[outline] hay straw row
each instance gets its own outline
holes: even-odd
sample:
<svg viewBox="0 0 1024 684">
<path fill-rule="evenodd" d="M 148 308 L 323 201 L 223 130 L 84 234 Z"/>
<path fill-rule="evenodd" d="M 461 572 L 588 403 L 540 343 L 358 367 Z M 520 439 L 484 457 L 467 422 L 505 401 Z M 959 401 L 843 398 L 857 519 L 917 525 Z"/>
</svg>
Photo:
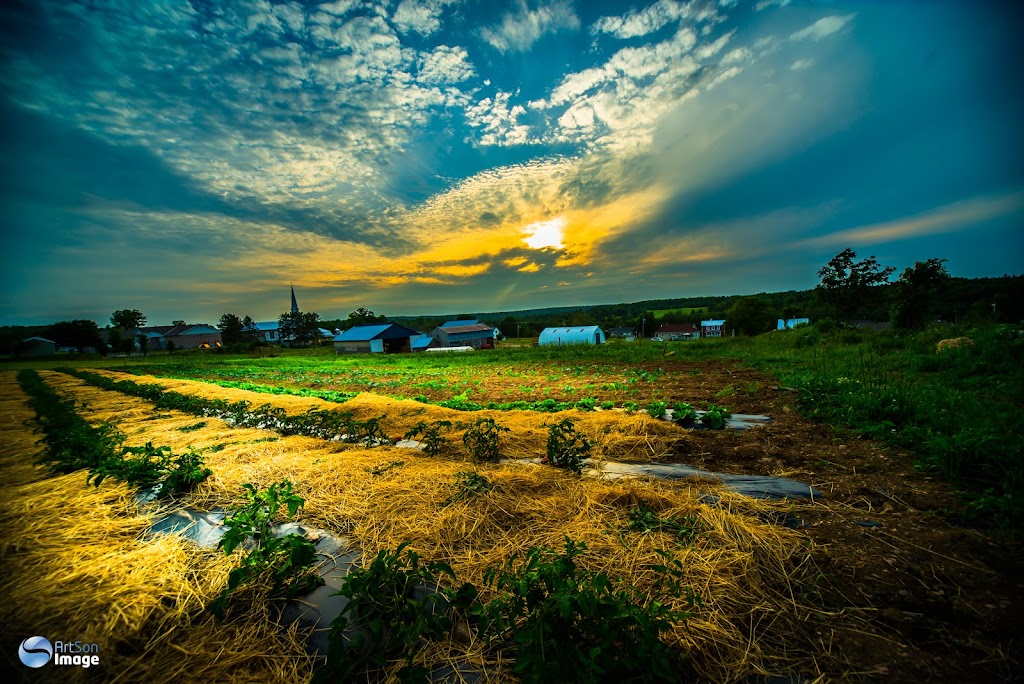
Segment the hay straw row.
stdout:
<svg viewBox="0 0 1024 684">
<path fill-rule="evenodd" d="M 0 471 L 3 477 L 0 552 L 0 622 L 3 626 L 3 651 L 13 671 L 26 671 L 14 655 L 21 640 L 38 634 L 53 640 L 97 643 L 101 665 L 92 668 L 46 666 L 32 674 L 33 681 L 181 682 L 186 681 L 248 682 L 291 682 L 308 680 L 313 664 L 304 652 L 305 634 L 281 629 L 269 619 L 270 606 L 264 601 L 241 601 L 237 617 L 221 625 L 203 608 L 221 589 L 233 561 L 178 537 L 149 537 L 150 516 L 140 514 L 133 492 L 123 485 L 105 482 L 101 488 L 86 486 L 84 472 L 51 477 L 46 469 L 32 464 L 39 450 L 32 427 L 33 417 L 13 373 L 0 373 L 0 410 L 7 420 L 0 422 Z"/>
<path fill-rule="evenodd" d="M 850 670 L 839 652 L 817 645 L 820 618 L 834 619 L 833 629 L 845 628 L 839 616 L 829 616 L 798 596 L 813 574 L 809 548 L 797 532 L 764 524 L 756 516 L 778 506 L 714 489 L 722 504 L 716 507 L 700 504 L 700 496 L 712 489 L 707 484 L 593 480 L 530 464 L 504 464 L 475 467 L 495 484 L 495 489 L 479 501 L 443 506 L 454 491 L 454 473 L 474 468 L 463 453 L 434 459 L 403 449 L 384 447 L 370 449 L 301 437 L 282 438 L 262 430 L 232 428 L 219 421 L 169 412 L 156 413 L 148 402 L 88 386 L 69 375 L 45 374 L 46 379 L 61 390 L 89 403 L 93 419 L 111 420 L 130 435 L 129 443 L 152 442 L 178 450 L 226 445 L 205 457 L 215 474 L 183 503 L 200 508 L 229 505 L 239 499 L 240 485 L 249 481 L 264 487 L 287 476 L 306 500 L 303 523 L 350 534 L 368 557 L 409 539 L 421 556 L 450 563 L 460 579 L 481 586 L 484 569 L 538 544 L 560 549 L 565 535 L 589 545 L 583 564 L 649 592 L 655 583 L 656 549 L 667 549 L 684 564 L 686 583 L 703 599 L 701 609 L 667 638 L 692 654 L 697 676 L 706 681 L 736 681 L 757 673 L 841 674 Z M 423 420 L 452 419 L 449 409 L 362 395 L 343 407 L 362 419 L 379 416 L 385 406 L 388 431 L 397 431 Z M 638 534 L 624 531 L 627 512 L 641 501 L 667 517 L 694 516 L 701 531 L 693 545 L 681 546 L 665 533 Z M 299 413 L 320 400 L 259 394 L 178 380 L 167 387 L 206 396 L 273 404 Z M 499 680 L 507 670 L 477 645 L 470 649 L 444 644 L 421 655 L 434 666 L 441 657 L 471 663 Z M 622 436 L 645 429 L 645 417 L 611 412 L 579 416 L 598 419 Z M 515 418 L 537 433 L 548 416 L 499 414 L 500 418 Z M 403 466 L 374 477 L 371 468 L 402 460 Z M 205 427 L 185 433 L 179 429 L 205 421 Z M 532 445 L 538 440 L 529 435 L 522 441 Z"/>
</svg>

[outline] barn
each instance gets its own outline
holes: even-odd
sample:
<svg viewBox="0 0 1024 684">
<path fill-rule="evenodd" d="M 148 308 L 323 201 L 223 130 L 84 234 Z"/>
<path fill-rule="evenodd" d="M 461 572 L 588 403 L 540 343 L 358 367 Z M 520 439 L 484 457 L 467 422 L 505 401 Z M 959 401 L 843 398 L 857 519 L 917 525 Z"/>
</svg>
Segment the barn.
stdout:
<svg viewBox="0 0 1024 684">
<path fill-rule="evenodd" d="M 430 336 L 435 339 L 440 347 L 446 347 L 469 346 L 475 349 L 493 348 L 495 339 L 495 328 L 479 321 L 449 321 L 431 331 Z"/>
<path fill-rule="evenodd" d="M 540 334 L 538 342 L 539 346 L 558 345 L 589 344 L 603 344 L 606 340 L 606 336 L 599 326 L 575 326 L 571 327 L 559 327 L 545 328 Z"/>
<path fill-rule="evenodd" d="M 395 323 L 357 326 L 343 332 L 334 337 L 335 354 L 364 353 L 409 353 L 412 349 L 411 339 L 420 335 L 417 331 Z"/>
<path fill-rule="evenodd" d="M 16 355 L 20 357 L 27 357 L 50 356 L 57 354 L 57 345 L 54 341 L 40 337 L 31 337 L 24 340 L 17 346 Z"/>
</svg>

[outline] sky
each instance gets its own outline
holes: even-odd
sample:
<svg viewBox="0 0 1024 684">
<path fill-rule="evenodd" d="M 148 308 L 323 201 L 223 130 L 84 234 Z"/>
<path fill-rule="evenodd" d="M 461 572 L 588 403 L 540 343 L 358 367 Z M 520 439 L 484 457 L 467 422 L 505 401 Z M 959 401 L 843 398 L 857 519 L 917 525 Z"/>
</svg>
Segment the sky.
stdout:
<svg viewBox="0 0 1024 684">
<path fill-rule="evenodd" d="M 217 321 L 224 312 L 270 321 L 289 309 L 292 284 L 301 308 L 330 320 L 363 306 L 385 316 L 495 311 L 812 288 L 824 263 L 847 247 L 902 270 L 917 261 L 943 257 L 954 276 L 979 277 L 1024 273 L 1024 96 L 1019 35 L 1022 13 L 1015 2 L 730 0 L 707 1 L 493 0 L 244 0 L 30 0 L 3 3 L 0 13 L 0 209 L 3 287 L 0 324 L 37 324 L 82 317 L 106 324 L 115 309 L 137 308 L 153 323 Z"/>
</svg>

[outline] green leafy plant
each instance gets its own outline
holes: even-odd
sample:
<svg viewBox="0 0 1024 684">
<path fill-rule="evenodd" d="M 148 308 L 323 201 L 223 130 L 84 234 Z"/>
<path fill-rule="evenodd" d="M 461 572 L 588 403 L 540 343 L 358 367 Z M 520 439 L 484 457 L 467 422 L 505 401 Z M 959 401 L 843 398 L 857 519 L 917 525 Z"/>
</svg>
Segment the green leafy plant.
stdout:
<svg viewBox="0 0 1024 684">
<path fill-rule="evenodd" d="M 363 469 L 374 477 L 380 476 L 392 470 L 400 468 L 404 466 L 404 462 L 399 460 L 395 460 L 387 463 L 368 468 Z"/>
<path fill-rule="evenodd" d="M 613 401 L 604 401 L 599 404 L 600 409 L 607 410 L 614 408 L 615 405 Z"/>
<path fill-rule="evenodd" d="M 212 470 L 205 466 L 205 461 L 201 453 L 189 447 L 187 453 L 181 454 L 174 458 L 167 469 L 167 474 L 160 493 L 183 493 L 189 491 L 212 474 Z"/>
<path fill-rule="evenodd" d="M 590 682 L 627 681 L 678 682 L 677 666 L 682 656 L 660 640 L 660 634 L 690 616 L 688 612 L 673 609 L 661 600 L 649 599 L 632 586 L 616 588 L 604 572 L 594 572 L 578 566 L 575 559 L 588 549 L 585 544 L 572 542 L 567 536 L 564 552 L 559 554 L 546 547 L 532 547 L 521 560 L 515 554 L 502 566 L 489 568 L 485 573 L 485 584 L 504 594 L 477 608 L 475 612 L 481 618 L 481 631 L 489 643 L 495 639 L 514 645 L 516 652 L 514 670 L 527 682 Z M 654 568 L 661 573 L 660 590 L 681 591 L 678 560 Z M 698 599 L 687 589 L 687 606 L 691 609 Z"/>
<path fill-rule="evenodd" d="M 382 548 L 368 566 L 354 570 L 345 576 L 338 594 L 349 599 L 331 625 L 327 663 L 317 674 L 316 682 L 354 681 L 357 675 L 383 667 L 397 657 L 405 659 L 398 678 L 403 681 L 424 681 L 427 673 L 424 668 L 412 664 L 425 639 L 439 639 L 453 627 L 448 611 L 451 606 L 466 608 L 476 596 L 475 588 L 467 584 L 455 592 L 440 590 L 439 580 L 446 575 L 454 582 L 455 574 L 448 565 L 440 562 L 421 562 L 417 552 L 406 550 L 410 542 L 403 542 L 394 552 Z"/>
<path fill-rule="evenodd" d="M 430 456 L 438 456 L 447 445 L 449 441 L 442 435 L 442 431 L 452 429 L 452 422 L 443 420 L 441 421 L 436 421 L 428 425 L 425 421 L 419 422 L 404 435 L 403 439 L 408 440 L 415 439 L 420 437 L 424 447 L 424 453 Z"/>
<path fill-rule="evenodd" d="M 592 448 L 590 441 L 582 434 L 577 431 L 572 420 L 567 418 L 556 424 L 549 426 L 549 433 L 547 443 L 547 462 L 557 467 L 570 470 L 578 474 L 582 471 L 583 460 L 587 458 Z"/>
<path fill-rule="evenodd" d="M 669 403 L 662 401 L 657 401 L 647 404 L 646 410 L 653 418 L 662 418 L 665 414 Z"/>
<path fill-rule="evenodd" d="M 302 536 L 294 533 L 279 537 L 272 535 L 271 525 L 282 507 L 286 507 L 289 517 L 294 517 L 305 501 L 292 491 L 293 483 L 286 479 L 263 490 L 250 483 L 243 484 L 247 502 L 224 521 L 226 531 L 218 545 L 228 556 L 241 545 L 248 543 L 251 547 L 239 566 L 230 572 L 227 584 L 220 596 L 211 603 L 210 609 L 219 616 L 223 616 L 229 596 L 240 587 L 258 578 L 269 575 L 273 582 L 273 591 L 285 590 L 286 595 L 292 595 L 322 584 L 324 579 L 309 572 L 316 557 L 315 546 Z"/>
<path fill-rule="evenodd" d="M 206 427 L 207 423 L 206 421 L 201 421 L 196 423 L 176 428 L 177 431 L 185 433 L 193 432 Z"/>
<path fill-rule="evenodd" d="M 714 429 L 721 429 L 725 427 L 727 421 L 732 415 L 727 408 L 709 404 L 707 410 L 700 418 L 701 422 L 708 427 Z"/>
<path fill-rule="evenodd" d="M 87 477 L 87 483 L 91 483 L 98 487 L 105 478 L 111 477 L 137 487 L 149 487 L 159 482 L 164 476 L 172 455 L 170 447 L 166 446 L 154 447 L 150 441 L 143 446 L 133 447 L 123 446 L 116 452 L 103 459 L 92 469 Z"/>
<path fill-rule="evenodd" d="M 496 423 L 493 418 L 480 418 L 463 434 L 463 441 L 474 461 L 496 462 L 500 459 L 499 440 L 500 432 L 509 432 L 509 429 Z"/>
<path fill-rule="evenodd" d="M 673 419 L 678 423 L 684 425 L 692 424 L 697 418 L 697 413 L 695 408 L 687 402 L 678 402 L 673 405 Z"/>
<path fill-rule="evenodd" d="M 640 505 L 630 510 L 628 514 L 627 530 L 635 532 L 646 533 L 657 531 L 663 531 L 673 535 L 682 542 L 691 542 L 698 532 L 696 517 L 690 516 L 679 518 L 669 518 L 661 517 L 657 511 L 642 503 Z"/>
<path fill-rule="evenodd" d="M 459 501 L 468 501 L 484 495 L 488 492 L 493 489 L 494 485 L 488 478 L 474 471 L 463 471 L 455 474 L 455 493 L 443 502 L 442 506 L 446 506 Z"/>
</svg>

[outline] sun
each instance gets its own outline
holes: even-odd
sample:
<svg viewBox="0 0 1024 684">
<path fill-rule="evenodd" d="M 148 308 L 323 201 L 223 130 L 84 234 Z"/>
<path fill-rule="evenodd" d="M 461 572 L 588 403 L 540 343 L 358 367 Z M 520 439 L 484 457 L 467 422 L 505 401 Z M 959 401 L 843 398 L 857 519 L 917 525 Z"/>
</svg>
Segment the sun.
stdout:
<svg viewBox="0 0 1024 684">
<path fill-rule="evenodd" d="M 526 236 L 523 240 L 530 248 L 537 249 L 552 248 L 560 250 L 564 249 L 563 238 L 563 232 L 566 221 L 562 216 L 550 220 L 534 223 L 522 229 Z"/>
</svg>

